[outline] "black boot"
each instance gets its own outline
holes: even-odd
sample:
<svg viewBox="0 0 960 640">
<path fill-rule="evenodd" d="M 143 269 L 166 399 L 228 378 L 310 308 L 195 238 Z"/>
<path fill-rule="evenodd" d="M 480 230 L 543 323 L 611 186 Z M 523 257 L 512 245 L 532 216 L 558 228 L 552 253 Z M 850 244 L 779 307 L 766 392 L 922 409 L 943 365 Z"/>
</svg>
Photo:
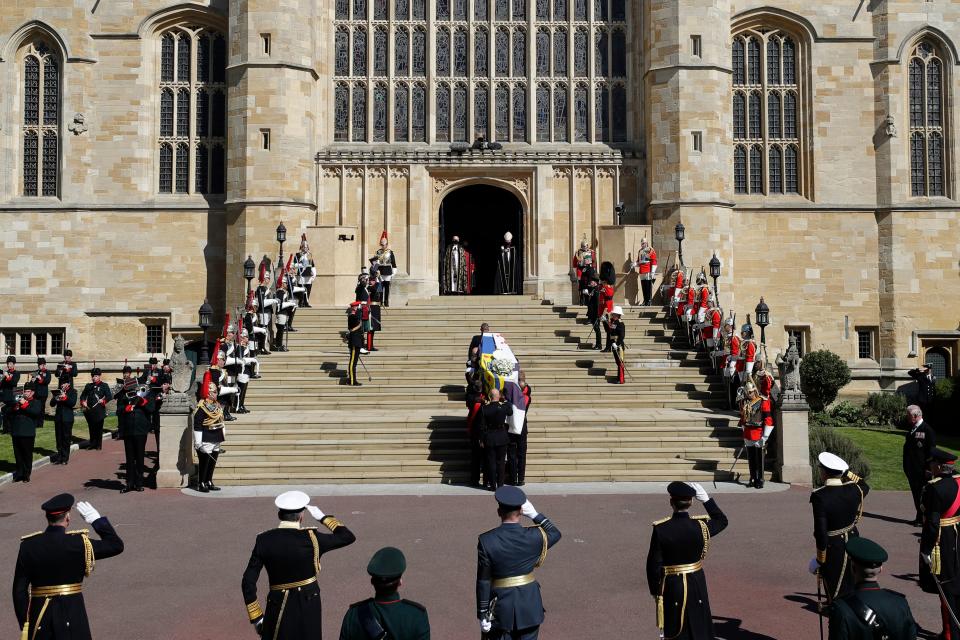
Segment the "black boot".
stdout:
<svg viewBox="0 0 960 640">
<path fill-rule="evenodd" d="M 197 478 L 196 487 L 198 492 L 207 493 L 209 490 L 206 485 L 207 470 L 209 465 L 208 460 L 208 454 L 198 450 L 197 453 L 198 460 L 197 471 Z"/>
<path fill-rule="evenodd" d="M 212 479 L 219 455 L 219 451 L 214 451 L 211 455 L 207 468 L 206 475 L 206 487 L 208 491 L 218 491 L 221 489 L 212 483 Z"/>
</svg>

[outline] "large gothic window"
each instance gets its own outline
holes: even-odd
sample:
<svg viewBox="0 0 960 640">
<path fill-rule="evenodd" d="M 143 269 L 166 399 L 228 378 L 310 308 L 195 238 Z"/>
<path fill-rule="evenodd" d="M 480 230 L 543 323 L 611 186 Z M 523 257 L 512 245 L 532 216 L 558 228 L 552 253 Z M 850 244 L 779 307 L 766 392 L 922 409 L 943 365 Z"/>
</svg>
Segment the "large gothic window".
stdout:
<svg viewBox="0 0 960 640">
<path fill-rule="evenodd" d="M 537 30 L 536 39 L 536 72 L 537 76 L 548 76 L 550 73 L 550 37 L 548 28 L 541 28 Z"/>
<path fill-rule="evenodd" d="M 566 29 L 560 28 L 554 32 L 553 41 L 553 72 L 555 76 L 567 76 L 567 33 Z"/>
<path fill-rule="evenodd" d="M 489 94 L 487 84 L 480 83 L 474 87 L 474 131 L 473 133 L 474 137 L 481 136 L 488 137 L 488 116 Z"/>
<path fill-rule="evenodd" d="M 506 28 L 501 28 L 497 29 L 494 54 L 495 56 L 496 76 L 503 77 L 509 76 L 509 58 L 510 54 L 509 43 L 509 34 Z"/>
<path fill-rule="evenodd" d="M 386 28 L 382 26 L 377 26 L 374 31 L 374 75 L 379 76 L 386 76 L 388 73 L 388 33 Z"/>
<path fill-rule="evenodd" d="M 395 32 L 395 74 L 399 76 L 405 76 L 409 75 L 409 35 L 406 27 L 399 27 Z"/>
<path fill-rule="evenodd" d="M 338 76 L 345 76 L 349 75 L 349 32 L 345 27 L 341 27 L 336 30 L 334 48 L 335 46 L 335 74 Z"/>
<path fill-rule="evenodd" d="M 158 163 L 158 192 L 164 193 L 189 194 L 221 194 L 225 192 L 226 105 L 226 39 L 220 31 L 201 27 L 176 27 L 161 34 L 159 39 L 160 57 Z"/>
<path fill-rule="evenodd" d="M 945 91 L 943 58 L 935 45 L 927 40 L 922 40 L 912 49 L 909 66 L 909 116 L 911 183 L 911 196 L 923 196 L 941 197 L 946 195 L 946 131 L 944 114 Z"/>
<path fill-rule="evenodd" d="M 792 35 L 780 29 L 758 28 L 744 31 L 734 36 L 731 49 L 733 73 L 733 128 L 734 146 L 733 165 L 735 194 L 800 194 L 802 182 L 802 116 L 800 109 L 802 91 L 797 70 L 798 61 L 798 40 Z"/>
<path fill-rule="evenodd" d="M 526 89 L 524 85 L 518 84 L 513 87 L 513 121 L 512 140 L 516 142 L 522 142 L 527 140 L 527 116 Z"/>
<path fill-rule="evenodd" d="M 567 141 L 568 107 L 567 85 L 561 83 L 554 86 L 554 141 Z"/>
<path fill-rule="evenodd" d="M 426 30 L 422 27 L 414 28 L 412 44 L 412 64 L 414 76 L 422 77 L 426 75 L 426 51 L 427 47 L 426 38 Z"/>
<path fill-rule="evenodd" d="M 513 76 L 526 76 L 526 34 L 525 30 L 521 28 L 516 28 L 513 33 Z"/>
<path fill-rule="evenodd" d="M 577 77 L 586 77 L 588 74 L 588 33 L 586 29 L 581 27 L 577 29 L 575 36 L 574 49 L 574 72 Z"/>
<path fill-rule="evenodd" d="M 467 138 L 467 106 L 468 98 L 466 85 L 459 83 L 454 87 L 453 96 L 453 137 L 454 141 L 466 142 Z"/>
<path fill-rule="evenodd" d="M 366 141 L 366 127 L 367 111 L 366 86 L 361 81 L 354 84 L 352 91 L 352 140 L 356 142 L 362 142 Z"/>
<path fill-rule="evenodd" d="M 442 27 L 437 30 L 436 45 L 436 73 L 440 76 L 449 76 L 451 67 L 450 62 L 450 32 L 446 27 Z"/>
<path fill-rule="evenodd" d="M 468 62 L 467 58 L 469 53 L 466 29 L 458 28 L 454 33 L 453 48 L 454 70 L 455 75 L 462 77 L 468 76 Z"/>
<path fill-rule="evenodd" d="M 426 119 L 427 115 L 426 103 L 427 97 L 426 86 L 420 83 L 414 85 L 412 96 L 412 140 L 415 142 L 424 142 L 426 139 Z"/>
<path fill-rule="evenodd" d="M 589 95 L 587 85 L 583 84 L 578 84 L 575 89 L 574 98 L 574 139 L 578 142 L 582 142 L 587 140 L 588 127 Z"/>
<path fill-rule="evenodd" d="M 508 86 L 505 84 L 499 84 L 496 89 L 495 96 L 495 139 L 501 141 L 509 141 L 510 116 L 510 95 Z"/>
<path fill-rule="evenodd" d="M 366 74 L 367 47 L 366 40 L 366 30 L 361 27 L 357 27 L 353 34 L 353 76 L 362 76 Z"/>
<path fill-rule="evenodd" d="M 539 84 L 536 90 L 536 132 L 538 140 L 549 141 L 550 137 L 550 90 L 547 84 Z"/>
<path fill-rule="evenodd" d="M 340 82 L 335 86 L 334 105 L 334 139 L 337 141 L 349 141 L 349 130 L 350 96 L 349 89 L 346 83 Z"/>
<path fill-rule="evenodd" d="M 23 196 L 57 196 L 59 175 L 61 88 L 60 72 L 61 61 L 44 41 L 35 41 L 27 47 L 23 61 L 24 115 L 23 119 L 22 192 Z"/>
<path fill-rule="evenodd" d="M 478 28 L 474 33 L 474 74 L 478 76 L 485 76 L 489 74 L 488 61 L 488 53 L 489 43 L 487 30 L 483 28 Z"/>
<path fill-rule="evenodd" d="M 437 87 L 436 96 L 436 139 L 439 141 L 450 141 L 450 134 L 451 96 L 449 84 L 442 83 Z"/>
<path fill-rule="evenodd" d="M 409 98 L 407 86 L 400 82 L 394 89 L 394 140 L 400 142 L 405 142 L 409 140 L 408 127 L 408 110 Z"/>
<path fill-rule="evenodd" d="M 385 84 L 379 83 L 374 87 L 373 98 L 373 140 L 379 142 L 386 141 L 387 137 L 387 125 L 388 117 L 387 112 L 388 90 Z"/>
</svg>

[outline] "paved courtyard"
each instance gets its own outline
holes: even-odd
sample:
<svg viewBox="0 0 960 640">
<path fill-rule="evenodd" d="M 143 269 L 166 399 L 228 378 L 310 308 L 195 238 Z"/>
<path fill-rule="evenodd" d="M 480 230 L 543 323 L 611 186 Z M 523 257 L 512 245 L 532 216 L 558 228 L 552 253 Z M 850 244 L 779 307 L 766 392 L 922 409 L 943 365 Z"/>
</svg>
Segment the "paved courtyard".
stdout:
<svg viewBox="0 0 960 640">
<path fill-rule="evenodd" d="M 78 452 L 67 467 L 45 467 L 34 472 L 32 483 L 0 486 L 0 563 L 11 583 L 19 537 L 45 526 L 39 503 L 58 492 L 68 491 L 90 502 L 115 525 L 127 548 L 121 556 L 100 562 L 84 589 L 94 637 L 124 640 L 254 638 L 240 593 L 240 580 L 256 533 L 275 525 L 275 510 L 269 497 L 206 497 L 169 489 L 120 495 L 116 470 L 124 455 L 117 442 L 108 442 L 102 452 Z M 342 615 L 350 603 L 366 598 L 371 591 L 364 567 L 374 550 L 389 544 L 403 549 L 409 562 L 401 594 L 428 606 L 434 638 L 445 640 L 476 638 L 479 632 L 474 613 L 476 534 L 499 524 L 490 494 L 434 495 L 428 486 L 421 495 L 339 495 L 315 498 L 313 503 L 344 521 L 359 538 L 354 545 L 323 557 L 320 580 L 324 611 L 324 637 L 337 639 Z M 564 535 L 538 573 L 548 614 L 541 638 L 656 638 L 653 599 L 649 596 L 643 569 L 652 521 L 669 513 L 666 497 L 654 493 L 588 495 L 565 488 L 548 496 L 543 486 L 530 488 L 535 506 L 554 520 Z M 725 640 L 808 639 L 818 637 L 817 617 L 809 608 L 815 597 L 815 581 L 805 568 L 814 551 L 807 491 L 796 487 L 782 491 L 744 492 L 706 486 L 730 518 L 730 527 L 713 541 L 706 567 L 718 637 Z M 935 597 L 921 592 L 915 583 L 918 531 L 901 519 L 912 511 L 908 493 L 878 492 L 869 496 L 861 532 L 883 544 L 892 553 L 881 582 L 907 595 L 915 616 L 925 630 L 939 632 L 939 610 Z M 16 628 L 9 600 L 0 609 L 0 635 L 11 638 Z M 74 528 L 86 526 L 75 512 Z"/>
</svg>

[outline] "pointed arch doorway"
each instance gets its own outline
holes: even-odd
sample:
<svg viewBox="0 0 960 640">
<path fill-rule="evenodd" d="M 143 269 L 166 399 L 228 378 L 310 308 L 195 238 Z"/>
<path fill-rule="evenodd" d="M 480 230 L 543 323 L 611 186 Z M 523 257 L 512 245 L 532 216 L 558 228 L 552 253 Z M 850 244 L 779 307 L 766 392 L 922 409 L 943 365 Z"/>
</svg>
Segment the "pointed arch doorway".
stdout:
<svg viewBox="0 0 960 640">
<path fill-rule="evenodd" d="M 470 293 L 474 295 L 492 295 L 501 292 L 497 284 L 498 273 L 497 268 L 504 234 L 509 231 L 513 235 L 512 243 L 516 250 L 516 293 L 522 293 L 524 267 L 523 258 L 524 250 L 523 207 L 519 199 L 508 190 L 488 184 L 474 184 L 459 188 L 447 194 L 441 202 L 439 216 L 440 229 L 439 256 L 440 292 L 445 293 L 447 289 L 444 283 L 444 259 L 448 247 L 456 236 L 470 253 L 474 267 L 472 284 Z"/>
</svg>

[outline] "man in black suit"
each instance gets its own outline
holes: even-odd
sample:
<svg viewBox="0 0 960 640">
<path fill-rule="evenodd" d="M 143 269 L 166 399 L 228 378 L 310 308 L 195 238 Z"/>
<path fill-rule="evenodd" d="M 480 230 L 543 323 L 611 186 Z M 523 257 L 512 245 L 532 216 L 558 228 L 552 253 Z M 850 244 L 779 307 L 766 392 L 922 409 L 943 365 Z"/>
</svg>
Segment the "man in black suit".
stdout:
<svg viewBox="0 0 960 640">
<path fill-rule="evenodd" d="M 902 467 L 909 484 L 915 507 L 915 517 L 912 523 L 915 526 L 921 526 L 923 520 L 921 510 L 921 496 L 923 487 L 927 479 L 927 462 L 930 456 L 930 452 L 936 445 L 936 435 L 930 425 L 923 420 L 923 413 L 920 407 L 916 405 L 912 405 L 907 408 L 907 415 L 910 431 L 906 434 L 903 448 Z"/>
</svg>

